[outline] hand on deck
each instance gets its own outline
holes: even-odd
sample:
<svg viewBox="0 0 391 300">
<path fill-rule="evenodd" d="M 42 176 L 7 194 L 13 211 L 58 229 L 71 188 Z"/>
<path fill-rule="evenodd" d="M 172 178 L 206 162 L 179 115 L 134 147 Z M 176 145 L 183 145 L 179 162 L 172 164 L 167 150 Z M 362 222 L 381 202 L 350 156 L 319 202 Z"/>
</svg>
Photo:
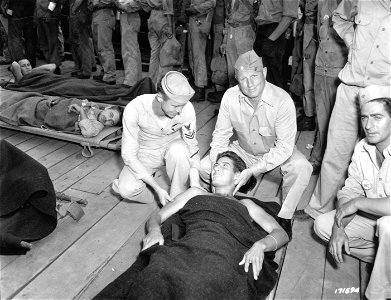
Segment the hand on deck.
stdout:
<svg viewBox="0 0 391 300">
<path fill-rule="evenodd" d="M 234 191 L 233 190 L 233 195 L 235 195 L 240 188 L 247 183 L 249 179 L 253 176 L 253 172 L 249 169 L 247 168 L 241 172 L 239 176 L 235 181 L 236 187 Z"/>
<path fill-rule="evenodd" d="M 345 232 L 343 227 L 338 227 L 334 225 L 333 228 L 329 243 L 329 251 L 337 264 L 343 262 L 343 257 L 342 252 L 343 246 L 344 248 L 346 253 L 350 255 L 349 241 L 348 237 Z"/>
<path fill-rule="evenodd" d="M 248 272 L 249 266 L 251 263 L 252 265 L 254 280 L 257 280 L 259 274 L 262 269 L 263 262 L 264 258 L 264 251 L 265 247 L 260 241 L 256 241 L 253 246 L 245 253 L 243 258 L 239 265 L 244 265 L 245 272 Z"/>
<path fill-rule="evenodd" d="M 163 245 L 164 243 L 164 239 L 161 233 L 160 229 L 156 230 L 153 230 L 151 231 L 144 237 L 143 242 L 143 246 L 142 250 L 148 249 L 150 247 L 157 243 L 160 245 Z"/>
</svg>

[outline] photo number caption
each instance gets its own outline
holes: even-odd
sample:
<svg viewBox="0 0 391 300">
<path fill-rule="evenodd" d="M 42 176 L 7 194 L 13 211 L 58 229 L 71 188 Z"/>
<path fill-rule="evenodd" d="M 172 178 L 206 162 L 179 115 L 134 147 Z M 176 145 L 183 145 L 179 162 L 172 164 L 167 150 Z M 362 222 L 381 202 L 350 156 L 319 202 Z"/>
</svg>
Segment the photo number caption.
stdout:
<svg viewBox="0 0 391 300">
<path fill-rule="evenodd" d="M 335 294 L 346 294 L 355 293 L 359 293 L 359 287 L 355 288 L 356 287 L 353 287 L 349 288 L 339 288 L 335 289 Z"/>
</svg>

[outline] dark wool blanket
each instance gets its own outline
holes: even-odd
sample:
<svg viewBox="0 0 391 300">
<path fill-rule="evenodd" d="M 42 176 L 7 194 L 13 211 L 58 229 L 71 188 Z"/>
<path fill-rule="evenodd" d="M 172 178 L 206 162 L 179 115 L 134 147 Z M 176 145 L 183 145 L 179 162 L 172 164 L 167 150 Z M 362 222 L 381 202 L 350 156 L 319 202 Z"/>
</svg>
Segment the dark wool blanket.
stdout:
<svg viewBox="0 0 391 300">
<path fill-rule="evenodd" d="M 145 78 L 139 81 L 133 86 L 130 88 L 123 87 L 122 85 L 109 85 L 95 81 L 91 79 L 81 79 L 70 77 L 66 77 L 62 75 L 57 75 L 47 71 L 39 70 L 26 75 L 17 83 L 7 83 L 2 85 L 3 88 L 10 90 L 25 92 L 35 92 L 52 96 L 60 96 L 69 98 L 73 97 L 83 99 L 87 99 L 94 102 L 103 102 L 111 104 L 126 106 L 127 103 L 139 95 L 146 94 L 151 94 L 155 93 L 155 89 L 153 83 L 150 78 Z"/>
<path fill-rule="evenodd" d="M 17 126 L 20 125 L 27 125 L 37 127 L 43 126 L 47 128 L 65 132 L 75 132 L 75 124 L 78 120 L 78 114 L 74 112 L 69 112 L 68 109 L 71 104 L 77 104 L 81 107 L 82 100 L 75 98 L 67 98 L 55 96 L 48 96 L 33 92 L 19 92 L 6 90 L 2 90 L 0 96 L 0 120 L 9 124 Z M 51 101 L 58 98 L 58 103 L 52 106 Z"/>
<path fill-rule="evenodd" d="M 4 140 L 0 140 L 0 254 L 21 254 L 26 252 L 26 249 L 20 247 L 20 241 L 34 241 L 42 238 L 46 236 L 54 230 L 57 224 L 56 201 L 55 192 L 46 168 L 29 156 Z"/>
<path fill-rule="evenodd" d="M 135 263 L 124 273 L 97 295 L 95 299 L 236 299 L 263 299 L 270 293 L 277 280 L 276 270 L 278 265 L 273 261 L 275 252 L 266 252 L 262 270 L 256 282 L 253 278 L 252 269 L 246 274 L 243 267 L 238 265 L 244 254 L 254 243 L 267 235 L 265 231 L 252 221 L 246 207 L 236 200 L 215 195 L 193 197 L 177 214 L 165 221 L 162 227 L 162 232 L 165 237 L 165 244 L 161 246 L 156 245 L 140 253 Z M 264 203 L 254 200 L 257 204 L 261 204 L 271 215 L 279 209 L 275 203 Z M 173 227 L 177 227 L 183 236 L 177 241 L 172 240 L 169 233 Z M 266 208 L 270 204 L 271 210 Z"/>
</svg>

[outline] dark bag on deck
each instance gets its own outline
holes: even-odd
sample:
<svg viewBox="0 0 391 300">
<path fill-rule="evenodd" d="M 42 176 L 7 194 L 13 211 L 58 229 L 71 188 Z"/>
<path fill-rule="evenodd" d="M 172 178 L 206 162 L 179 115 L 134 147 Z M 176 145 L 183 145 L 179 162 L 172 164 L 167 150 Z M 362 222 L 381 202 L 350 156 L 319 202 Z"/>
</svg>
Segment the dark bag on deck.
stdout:
<svg viewBox="0 0 391 300">
<path fill-rule="evenodd" d="M 56 199 L 53 185 L 46 168 L 25 153 L 4 140 L 0 140 L 0 254 L 24 254 L 29 250 L 20 246 L 21 241 L 29 242 L 41 239 L 51 233 L 55 228 L 57 224 Z"/>
</svg>

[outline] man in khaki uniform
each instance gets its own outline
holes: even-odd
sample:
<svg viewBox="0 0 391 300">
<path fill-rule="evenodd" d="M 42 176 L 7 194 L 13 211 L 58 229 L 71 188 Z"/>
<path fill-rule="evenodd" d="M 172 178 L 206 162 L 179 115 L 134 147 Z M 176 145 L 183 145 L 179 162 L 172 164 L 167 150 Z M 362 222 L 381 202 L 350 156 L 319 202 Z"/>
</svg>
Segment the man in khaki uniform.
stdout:
<svg viewBox="0 0 391 300">
<path fill-rule="evenodd" d="M 205 53 L 207 40 L 210 32 L 213 15 L 213 11 L 216 4 L 216 0 L 192 0 L 190 7 L 185 10 L 187 15 L 189 16 L 189 63 L 193 73 L 195 89 L 195 94 L 191 101 L 197 102 L 205 100 L 205 88 L 208 84 L 207 70 Z"/>
<path fill-rule="evenodd" d="M 138 11 L 142 9 L 141 5 L 139 1 L 131 0 L 124 1 L 122 0 L 116 0 L 116 7 L 120 10 L 121 38 L 121 51 L 124 68 L 124 78 L 123 85 L 129 88 L 142 78 L 141 54 L 138 42 L 138 34 L 140 30 L 140 17 Z"/>
</svg>

